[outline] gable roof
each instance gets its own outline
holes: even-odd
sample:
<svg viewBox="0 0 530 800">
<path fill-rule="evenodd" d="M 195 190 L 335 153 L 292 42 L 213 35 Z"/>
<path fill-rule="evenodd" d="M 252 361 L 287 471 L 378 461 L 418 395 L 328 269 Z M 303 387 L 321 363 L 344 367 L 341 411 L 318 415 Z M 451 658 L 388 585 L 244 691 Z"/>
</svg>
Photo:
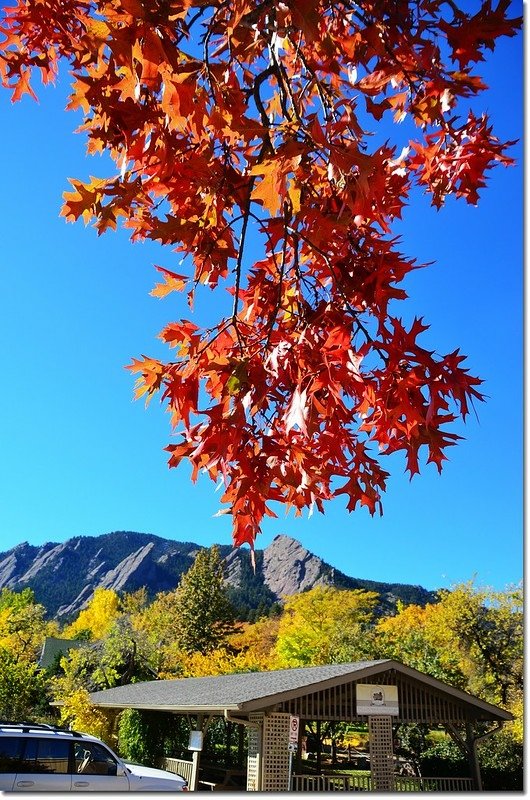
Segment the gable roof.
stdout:
<svg viewBox="0 0 530 800">
<path fill-rule="evenodd" d="M 246 713 L 254 710 L 265 709 L 287 700 L 350 682 L 372 677 L 392 669 L 406 676 L 449 695 L 454 699 L 480 711 L 482 718 L 509 720 L 513 716 L 506 711 L 420 672 L 393 660 L 384 659 L 311 667 L 224 675 L 207 677 L 149 681 L 127 685 L 92 693 L 90 697 L 92 703 L 97 706 L 114 708 L 132 708 L 187 713 L 205 712 L 222 714 L 226 711 Z"/>
<path fill-rule="evenodd" d="M 217 709 L 242 710 L 249 703 L 267 700 L 266 705 L 273 705 L 286 694 L 305 693 L 314 689 L 315 684 L 345 676 L 372 665 L 386 662 L 363 661 L 354 663 L 268 671 L 232 674 L 207 677 L 161 680 L 136 683 L 92 693 L 90 697 L 93 704 L 110 707 L 131 707 L 189 711 L 193 709 L 210 710 Z"/>
<path fill-rule="evenodd" d="M 39 666 L 44 669 L 52 666 L 59 655 L 66 655 L 70 649 L 79 649 L 80 647 L 87 646 L 87 642 L 82 640 L 74 639 L 64 639 L 50 636 L 45 639 L 39 660 Z"/>
</svg>

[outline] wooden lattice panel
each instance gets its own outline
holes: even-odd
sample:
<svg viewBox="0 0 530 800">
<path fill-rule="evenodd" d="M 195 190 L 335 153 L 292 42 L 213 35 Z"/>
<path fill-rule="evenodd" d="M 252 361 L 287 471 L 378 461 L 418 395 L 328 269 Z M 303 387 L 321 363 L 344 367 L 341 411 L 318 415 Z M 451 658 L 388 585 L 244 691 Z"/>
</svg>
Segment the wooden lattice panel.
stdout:
<svg viewBox="0 0 530 800">
<path fill-rule="evenodd" d="M 372 784 L 372 789 L 376 791 L 394 791 L 393 745 L 392 716 L 369 716 L 370 757 Z"/>
<path fill-rule="evenodd" d="M 289 758 L 288 746 L 289 738 L 289 727 L 290 715 L 286 713 L 271 713 L 264 718 L 262 746 L 262 778 L 261 791 L 288 791 Z"/>
<path fill-rule="evenodd" d="M 263 727 L 264 713 L 251 713 L 248 721 L 260 727 L 249 727 L 248 732 L 248 747 L 247 770 L 247 791 L 261 791 L 261 749 L 263 734 Z"/>
</svg>

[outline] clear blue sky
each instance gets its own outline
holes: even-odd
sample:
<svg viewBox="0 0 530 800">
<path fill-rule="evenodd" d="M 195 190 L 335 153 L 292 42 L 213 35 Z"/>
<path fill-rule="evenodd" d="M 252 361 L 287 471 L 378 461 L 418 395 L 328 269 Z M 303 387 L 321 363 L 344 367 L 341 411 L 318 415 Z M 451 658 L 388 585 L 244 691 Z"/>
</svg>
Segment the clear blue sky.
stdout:
<svg viewBox="0 0 530 800">
<path fill-rule="evenodd" d="M 219 496 L 206 476 L 192 486 L 187 467 L 168 471 L 163 447 L 170 441 L 167 416 L 155 400 L 148 409 L 132 399 L 133 380 L 123 366 L 137 355 L 166 355 L 155 336 L 165 323 L 188 314 L 179 298 L 160 301 L 148 295 L 157 278 L 152 263 L 175 267 L 174 257 L 153 244 L 131 245 L 123 231 L 98 237 L 94 228 L 68 224 L 58 214 L 68 177 L 109 174 L 102 159 L 85 157 L 83 137 L 72 134 L 77 118 L 63 111 L 67 87 L 64 82 L 55 89 L 39 90 L 39 105 L 27 97 L 12 107 L 8 91 L 0 92 L 2 170 L 0 288 L 0 340 L 2 344 L 3 390 L 0 396 L 0 549 L 4 551 L 24 541 L 35 544 L 119 530 L 135 530 L 202 544 L 231 543 L 229 518 L 212 518 L 219 507 Z M 452 450 L 441 478 L 432 464 L 410 483 L 398 456 L 385 463 L 393 474 L 384 502 L 384 518 L 372 518 L 363 510 L 348 515 L 342 498 L 328 505 L 326 514 L 266 521 L 258 547 L 265 547 L 277 533 L 287 533 L 339 569 L 357 577 L 441 587 L 476 576 L 477 583 L 501 587 L 522 578 L 522 269 L 522 144 L 511 151 L 518 160 L 517 168 L 494 170 L 478 208 L 455 202 L 437 214 L 421 196 L 408 210 L 400 230 L 405 253 L 436 265 L 413 274 L 406 284 L 410 297 L 402 311 L 405 316 L 422 315 L 432 326 L 422 341 L 444 353 L 461 346 L 472 372 L 481 376 L 488 399 L 460 432 L 467 438 Z M 522 138 L 522 38 L 502 40 L 482 71 L 490 87 L 480 103 L 493 116 L 500 139 Z"/>
</svg>

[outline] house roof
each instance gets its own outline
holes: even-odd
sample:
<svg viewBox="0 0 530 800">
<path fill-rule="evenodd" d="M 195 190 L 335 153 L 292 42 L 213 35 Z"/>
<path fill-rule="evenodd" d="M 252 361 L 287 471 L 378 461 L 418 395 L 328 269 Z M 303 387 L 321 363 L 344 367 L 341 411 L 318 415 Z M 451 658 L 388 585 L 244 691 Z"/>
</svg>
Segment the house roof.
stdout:
<svg viewBox="0 0 530 800">
<path fill-rule="evenodd" d="M 55 637 L 46 637 L 39 660 L 39 666 L 44 669 L 53 665 L 59 655 L 66 655 L 70 649 L 77 649 L 87 645 L 85 641 L 74 639 L 63 639 Z"/>
<path fill-rule="evenodd" d="M 271 707 L 283 701 L 361 679 L 370 678 L 393 669 L 413 679 L 452 696 L 456 700 L 480 711 L 482 718 L 509 720 L 513 717 L 506 711 L 420 672 L 390 659 L 384 659 L 311 667 L 224 675 L 208 677 L 150 681 L 132 684 L 92 693 L 90 697 L 93 704 L 99 707 L 144 709 L 185 713 L 205 712 L 222 714 L 226 711 L 246 713 Z"/>
</svg>

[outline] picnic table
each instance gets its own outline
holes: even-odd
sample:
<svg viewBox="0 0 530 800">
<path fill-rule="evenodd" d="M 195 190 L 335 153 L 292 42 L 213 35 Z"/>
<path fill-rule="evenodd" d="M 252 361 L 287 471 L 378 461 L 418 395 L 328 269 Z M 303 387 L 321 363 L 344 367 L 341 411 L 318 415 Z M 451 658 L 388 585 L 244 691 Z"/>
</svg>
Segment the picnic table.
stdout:
<svg viewBox="0 0 530 800">
<path fill-rule="evenodd" d="M 205 765 L 200 769 L 198 790 L 223 791 L 244 791 L 246 787 L 245 783 L 246 771 L 238 769 L 227 769 L 215 766 L 209 766 Z"/>
</svg>

